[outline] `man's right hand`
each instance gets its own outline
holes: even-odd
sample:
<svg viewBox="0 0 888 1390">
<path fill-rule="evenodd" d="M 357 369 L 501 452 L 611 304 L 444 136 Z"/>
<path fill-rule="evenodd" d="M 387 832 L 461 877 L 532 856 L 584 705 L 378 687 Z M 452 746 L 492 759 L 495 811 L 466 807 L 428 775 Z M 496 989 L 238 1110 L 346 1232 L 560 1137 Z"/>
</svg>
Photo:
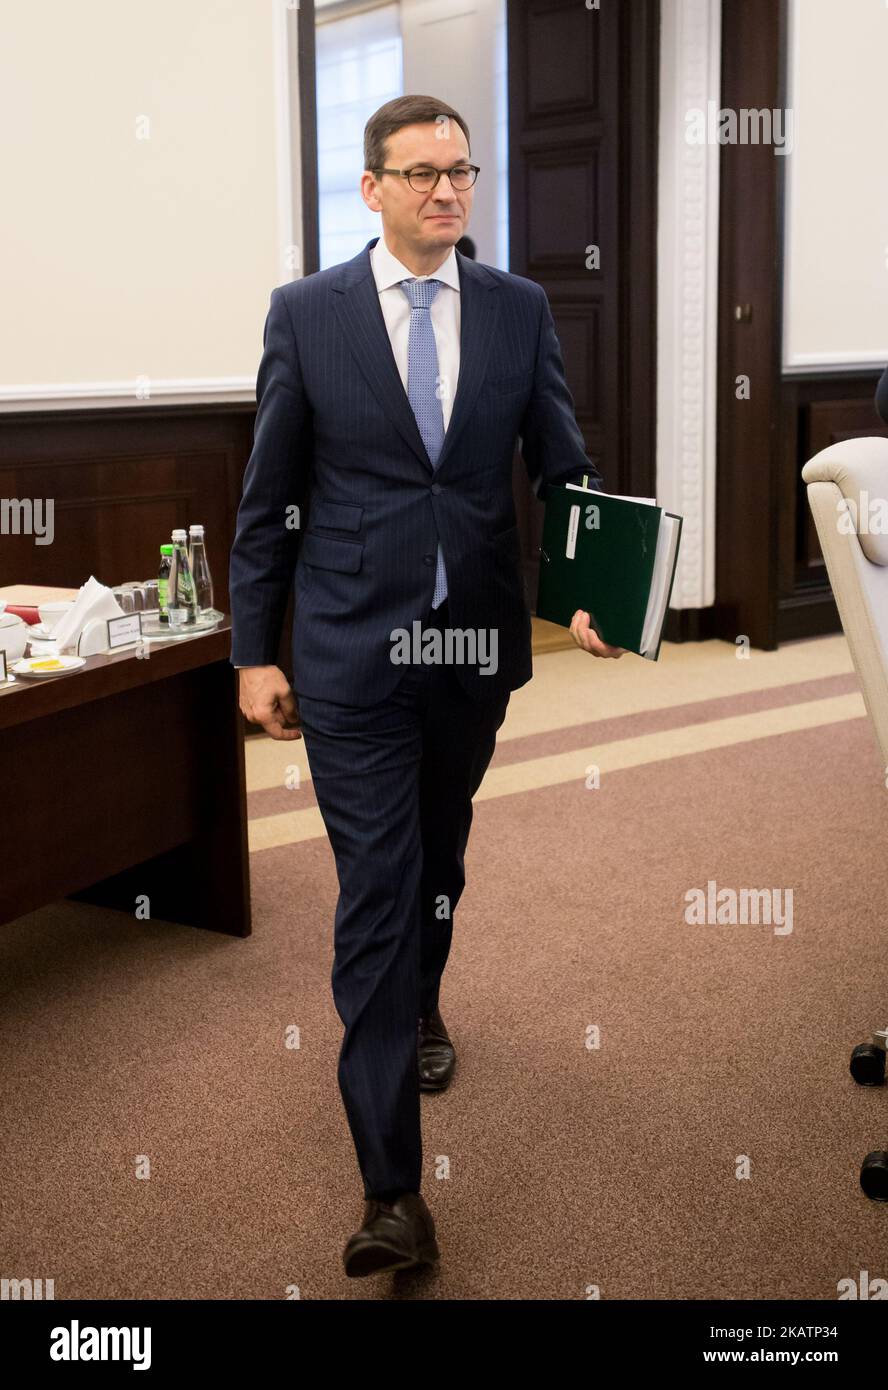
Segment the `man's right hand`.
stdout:
<svg viewBox="0 0 888 1390">
<path fill-rule="evenodd" d="M 302 735 L 298 727 L 300 717 L 294 693 L 283 671 L 275 665 L 246 667 L 239 670 L 239 707 L 247 719 L 260 725 L 273 738 L 281 740 L 301 739 Z"/>
</svg>

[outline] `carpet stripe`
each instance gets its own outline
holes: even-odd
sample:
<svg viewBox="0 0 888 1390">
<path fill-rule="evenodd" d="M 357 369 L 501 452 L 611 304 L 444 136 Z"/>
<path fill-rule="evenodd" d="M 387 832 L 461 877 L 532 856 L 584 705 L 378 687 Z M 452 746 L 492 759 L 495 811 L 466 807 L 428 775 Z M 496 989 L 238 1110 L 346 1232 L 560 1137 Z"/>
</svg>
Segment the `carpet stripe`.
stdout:
<svg viewBox="0 0 888 1390">
<path fill-rule="evenodd" d="M 588 767 L 597 766 L 602 780 L 611 772 L 804 730 L 866 717 L 862 696 L 857 692 L 689 725 L 602 743 L 488 769 L 475 802 L 586 779 Z M 317 805 L 289 812 L 257 818 L 249 823 L 249 845 L 252 852 L 321 837 L 326 833 Z"/>
</svg>

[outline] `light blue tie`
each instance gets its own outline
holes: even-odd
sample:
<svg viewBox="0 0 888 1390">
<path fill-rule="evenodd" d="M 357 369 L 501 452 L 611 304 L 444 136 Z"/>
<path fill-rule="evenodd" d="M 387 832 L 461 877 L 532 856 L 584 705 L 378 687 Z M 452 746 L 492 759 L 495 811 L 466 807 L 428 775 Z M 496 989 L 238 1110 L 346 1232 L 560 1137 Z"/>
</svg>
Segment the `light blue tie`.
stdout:
<svg viewBox="0 0 888 1390">
<path fill-rule="evenodd" d="M 411 305 L 408 347 L 408 397 L 430 460 L 435 469 L 442 449 L 445 434 L 442 405 L 437 393 L 439 364 L 430 308 L 442 282 L 434 279 L 419 280 L 411 279 L 399 282 Z M 447 581 L 442 551 L 439 543 L 437 554 L 437 568 L 432 606 L 437 609 L 447 595 Z"/>
</svg>

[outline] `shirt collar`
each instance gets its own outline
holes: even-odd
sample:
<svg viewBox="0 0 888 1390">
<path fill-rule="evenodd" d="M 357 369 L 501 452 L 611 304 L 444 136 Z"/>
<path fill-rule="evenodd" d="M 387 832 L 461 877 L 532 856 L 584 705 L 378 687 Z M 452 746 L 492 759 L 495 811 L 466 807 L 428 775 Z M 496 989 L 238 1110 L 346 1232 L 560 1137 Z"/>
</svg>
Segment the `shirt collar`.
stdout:
<svg viewBox="0 0 888 1390">
<path fill-rule="evenodd" d="M 460 292 L 459 271 L 454 247 L 452 247 L 441 265 L 429 276 L 415 277 L 393 254 L 388 248 L 381 234 L 370 254 L 371 263 L 378 292 L 398 284 L 403 280 L 415 278 L 419 279 L 434 278 L 450 286 Z"/>
</svg>

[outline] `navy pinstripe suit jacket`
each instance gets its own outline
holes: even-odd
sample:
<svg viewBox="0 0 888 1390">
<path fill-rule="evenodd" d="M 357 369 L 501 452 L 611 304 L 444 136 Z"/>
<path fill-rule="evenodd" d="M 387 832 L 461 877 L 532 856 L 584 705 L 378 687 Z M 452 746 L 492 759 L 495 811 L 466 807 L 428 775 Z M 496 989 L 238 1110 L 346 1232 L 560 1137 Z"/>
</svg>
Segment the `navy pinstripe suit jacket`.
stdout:
<svg viewBox="0 0 888 1390">
<path fill-rule="evenodd" d="M 233 665 L 275 664 L 290 584 L 294 585 L 293 663 L 295 691 L 313 697 L 366 707 L 388 696 L 405 671 L 391 660 L 392 633 L 426 617 L 433 596 L 437 544 L 441 542 L 447 573 L 451 627 L 497 629 L 498 670 L 484 676 L 475 664 L 454 668 L 470 696 L 491 700 L 532 678 L 530 623 L 512 489 L 512 464 L 516 440 L 539 498 L 550 483 L 581 482 L 600 488 L 601 475 L 584 452 L 546 294 L 538 284 L 456 254 L 460 280 L 460 367 L 452 411 L 437 469 L 432 468 L 395 362 L 369 258 L 375 237 L 354 259 L 272 290 L 258 375 L 255 431 L 230 559 Z"/>
</svg>

